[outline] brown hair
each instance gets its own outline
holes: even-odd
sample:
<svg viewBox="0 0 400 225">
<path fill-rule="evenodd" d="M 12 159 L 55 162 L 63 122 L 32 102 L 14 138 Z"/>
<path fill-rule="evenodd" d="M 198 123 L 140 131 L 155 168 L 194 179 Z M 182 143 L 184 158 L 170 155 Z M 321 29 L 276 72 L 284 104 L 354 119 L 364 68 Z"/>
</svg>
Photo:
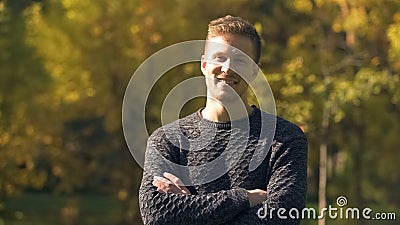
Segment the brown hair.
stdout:
<svg viewBox="0 0 400 225">
<path fill-rule="evenodd" d="M 260 37 L 256 30 L 254 26 L 247 21 L 239 17 L 235 17 L 228 15 L 211 21 L 208 26 L 207 40 L 215 37 L 220 36 L 227 34 L 235 34 L 247 37 L 253 42 L 255 49 L 255 62 L 258 63 L 260 58 L 261 52 L 261 42 Z"/>
</svg>

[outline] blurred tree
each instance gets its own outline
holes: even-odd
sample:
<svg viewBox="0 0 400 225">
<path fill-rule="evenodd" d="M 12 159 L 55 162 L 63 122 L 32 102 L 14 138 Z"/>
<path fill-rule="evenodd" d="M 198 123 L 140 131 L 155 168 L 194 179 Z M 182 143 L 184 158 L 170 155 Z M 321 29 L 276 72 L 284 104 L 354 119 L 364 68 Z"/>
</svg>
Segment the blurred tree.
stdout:
<svg viewBox="0 0 400 225">
<path fill-rule="evenodd" d="M 399 77 L 400 71 L 400 2 L 395 0 L 369 1 L 328 0 L 240 1 L 228 0 L 211 3 L 197 0 L 148 1 L 62 0 L 30 1 L 10 0 L 0 2 L 0 88 L 0 197 L 4 198 L 30 187 L 43 188 L 60 193 L 73 194 L 80 191 L 107 193 L 122 201 L 125 211 L 120 224 L 139 222 L 137 194 L 142 172 L 130 155 L 124 142 L 121 127 L 121 106 L 125 88 L 134 70 L 149 56 L 164 47 L 182 41 L 205 38 L 208 21 L 227 14 L 242 16 L 255 25 L 265 42 L 261 63 L 274 92 L 278 114 L 302 126 L 309 137 L 310 146 L 309 163 L 309 201 L 316 201 L 319 188 L 321 206 L 341 195 L 346 195 L 354 205 L 376 204 L 381 207 L 398 207 L 400 203 L 394 188 L 398 186 L 400 178 L 395 171 L 399 131 L 400 99 Z M 198 64 L 188 64 L 171 70 L 157 82 L 147 101 L 146 116 L 149 133 L 161 125 L 160 115 L 163 99 L 176 84 L 190 77 L 200 75 Z M 181 111 L 181 116 L 188 114 L 204 104 L 204 99 L 189 104 Z"/>
<path fill-rule="evenodd" d="M 29 31 L 28 42 L 36 48 L 44 63 L 46 69 L 53 79 L 51 89 L 42 100 L 52 105 L 52 111 L 56 116 L 51 117 L 53 124 L 59 126 L 59 131 L 53 134 L 62 140 L 59 145 L 55 145 L 42 161 L 51 169 L 52 175 L 47 183 L 53 189 L 59 192 L 74 193 L 80 190 L 90 190 L 101 193 L 108 193 L 122 201 L 126 205 L 125 210 L 126 217 L 120 220 L 134 221 L 138 218 L 137 210 L 129 206 L 131 201 L 136 202 L 136 196 L 129 192 L 136 193 L 140 172 L 134 163 L 124 143 L 121 127 L 121 104 L 125 86 L 133 69 L 137 62 L 137 57 L 143 58 L 146 53 L 132 47 L 136 44 L 141 45 L 132 39 L 132 29 L 137 23 L 135 15 L 137 4 L 128 4 L 128 2 L 90 1 L 48 1 L 42 4 L 35 4 L 26 11 Z"/>
<path fill-rule="evenodd" d="M 380 1 L 369 1 L 357 2 L 324 0 L 326 1 L 285 1 L 280 4 L 275 4 L 272 15 L 262 24 L 269 24 L 263 33 L 269 41 L 264 58 L 267 62 L 272 62 L 272 67 L 265 69 L 270 72 L 269 78 L 275 91 L 278 113 L 298 124 L 303 125 L 309 137 L 310 145 L 310 177 L 315 180 L 319 177 L 319 196 L 321 208 L 326 206 L 325 194 L 328 187 L 328 199 L 333 199 L 340 194 L 346 194 L 354 200 L 354 204 L 362 206 L 372 201 L 372 196 L 380 188 L 373 190 L 364 186 L 370 182 L 376 185 L 376 180 L 365 179 L 367 174 L 376 172 L 365 163 L 364 156 L 374 151 L 363 133 L 366 128 L 377 131 L 375 134 L 380 137 L 380 128 L 365 120 L 358 121 L 359 126 L 354 127 L 357 122 L 344 123 L 355 113 L 370 114 L 360 104 L 374 104 L 375 98 L 388 99 L 394 108 L 398 107 L 398 97 L 399 71 L 395 67 L 398 59 L 392 59 L 396 54 L 396 44 L 389 45 L 385 35 L 387 30 L 389 39 L 395 39 L 396 25 L 390 25 L 392 18 L 397 18 L 399 3 L 387 0 L 384 7 Z M 344 183 L 332 182 L 332 174 L 336 171 L 347 179 Z M 320 149 L 319 163 L 314 152 L 318 145 Z M 349 143 L 344 141 L 341 135 L 345 131 Z M 386 149 L 396 156 L 395 148 Z M 344 184 L 348 185 L 348 190 L 339 189 Z M 388 187 L 387 191 L 394 191 L 393 186 Z M 317 190 L 316 186 L 311 186 L 310 190 Z M 374 120 L 385 120 L 382 116 Z M 398 121 L 400 117 L 396 116 L 393 119 Z M 279 61 L 284 66 L 279 68 Z M 337 164 L 332 163 L 335 157 Z M 386 105 L 384 110 L 389 110 Z M 319 221 L 322 225 L 325 221 Z"/>
<path fill-rule="evenodd" d="M 38 188 L 42 188 L 46 180 L 47 176 L 46 172 L 37 167 L 37 159 L 40 155 L 41 151 L 41 147 L 49 144 L 50 138 L 45 130 L 41 129 L 41 121 L 37 111 L 43 107 L 39 100 L 49 87 L 50 80 L 44 70 L 43 65 L 33 49 L 25 43 L 26 30 L 23 12 L 31 3 L 30 1 L 0 1 L 0 65 L 0 172 L 0 212 L 4 209 L 3 202 L 5 198 L 16 195 L 28 187 Z"/>
</svg>

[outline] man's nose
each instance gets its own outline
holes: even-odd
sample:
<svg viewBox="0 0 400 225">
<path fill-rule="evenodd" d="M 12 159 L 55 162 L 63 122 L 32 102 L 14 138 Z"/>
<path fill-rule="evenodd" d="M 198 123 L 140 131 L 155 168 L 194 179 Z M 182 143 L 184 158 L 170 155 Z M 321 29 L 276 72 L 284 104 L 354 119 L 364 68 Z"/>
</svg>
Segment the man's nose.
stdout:
<svg viewBox="0 0 400 225">
<path fill-rule="evenodd" d="M 222 66 L 221 70 L 222 72 L 227 73 L 228 73 L 228 72 L 231 68 L 231 61 L 232 60 L 228 59 L 220 65 Z"/>
</svg>

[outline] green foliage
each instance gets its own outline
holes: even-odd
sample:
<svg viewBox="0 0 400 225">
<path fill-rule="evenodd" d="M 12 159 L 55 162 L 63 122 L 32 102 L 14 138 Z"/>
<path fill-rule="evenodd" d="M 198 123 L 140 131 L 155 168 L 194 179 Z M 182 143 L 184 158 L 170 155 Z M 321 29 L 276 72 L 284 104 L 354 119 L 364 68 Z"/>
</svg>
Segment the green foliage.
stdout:
<svg viewBox="0 0 400 225">
<path fill-rule="evenodd" d="M 43 106 L 39 103 L 38 99 L 45 94 L 45 90 L 49 88 L 49 84 L 50 80 L 44 70 L 41 61 L 38 57 L 34 49 L 26 44 L 24 38 L 26 34 L 24 18 L 19 13 L 25 6 L 12 4 L 8 8 L 5 2 L 0 2 L 0 31 L 3 33 L 0 40 L 1 51 L 0 64 L 0 74 L 0 160 L 0 203 L 7 196 L 15 195 L 21 192 L 25 187 L 30 186 L 36 188 L 42 188 L 47 178 L 45 171 L 37 167 L 37 159 L 40 154 L 40 146 L 45 144 L 46 136 L 37 120 L 38 116 L 35 111 L 37 108 Z"/>
<path fill-rule="evenodd" d="M 324 137 L 328 143 L 328 199 L 334 201 L 338 195 L 345 195 L 356 204 L 373 203 L 379 207 L 398 208 L 400 199 L 396 191 L 400 178 L 396 170 L 398 156 L 400 108 L 400 2 L 395 0 L 348 0 L 222 1 L 213 2 L 193 1 L 68 0 L 24 1 L 0 1 L 0 214 L 4 199 L 33 188 L 65 194 L 87 191 L 107 194 L 123 204 L 120 224 L 139 220 L 137 193 L 142 171 L 135 163 L 125 145 L 121 128 L 121 105 L 125 88 L 133 72 L 147 57 L 164 47 L 181 41 L 205 38 L 207 24 L 211 19 L 228 14 L 241 16 L 253 23 L 261 34 L 264 44 L 261 64 L 274 92 L 278 114 L 302 126 L 309 138 L 309 199 L 316 199 L 318 179 L 318 147 Z M 201 74 L 197 64 L 189 64 L 171 70 L 156 85 L 148 99 L 147 112 L 148 131 L 152 131 L 160 125 L 160 105 L 172 87 L 187 78 Z M 193 112 L 204 103 L 203 99 L 198 99 L 187 104 L 180 115 Z M 329 125 L 326 129 L 322 125 L 324 112 L 328 112 Z"/>
<path fill-rule="evenodd" d="M 276 12 L 292 12 L 283 17 L 273 13 L 263 24 L 270 23 L 270 27 L 286 27 L 279 39 L 269 38 L 273 43 L 267 43 L 266 55 L 267 64 L 272 58 L 272 67 L 264 67 L 275 94 L 278 113 L 304 127 L 310 142 L 310 180 L 318 179 L 318 157 L 315 157 L 318 144 L 326 138 L 329 146 L 328 165 L 328 198 L 345 194 L 359 205 L 375 202 L 383 204 L 400 204 L 392 202 L 396 182 L 391 183 L 392 179 L 400 180 L 396 174 L 386 180 L 382 174 L 376 175 L 381 170 L 394 172 L 392 165 L 376 163 L 389 152 L 395 158 L 398 153 L 393 146 L 387 146 L 391 135 L 398 135 L 398 129 L 392 126 L 388 131 L 379 121 L 389 120 L 395 124 L 399 124 L 398 103 L 399 77 L 397 47 L 397 27 L 399 4 L 388 0 L 385 5 L 379 1 L 360 1 L 356 3 L 348 1 L 316 1 L 311 11 L 306 0 L 300 4 L 295 1 L 289 1 L 282 5 L 276 4 Z M 325 129 L 322 124 L 324 109 L 328 111 L 329 127 Z M 317 193 L 317 183 L 311 182 L 310 193 Z M 276 57 L 268 56 L 268 50 L 270 45 Z M 379 168 L 366 166 L 373 163 L 379 164 Z M 269 30 L 263 30 L 265 36 L 271 35 Z M 287 21 L 297 21 L 292 27 Z M 280 60 L 282 67 L 275 67 Z M 390 43 L 384 38 L 386 33 Z M 344 184 L 349 188 L 343 189 Z"/>
</svg>

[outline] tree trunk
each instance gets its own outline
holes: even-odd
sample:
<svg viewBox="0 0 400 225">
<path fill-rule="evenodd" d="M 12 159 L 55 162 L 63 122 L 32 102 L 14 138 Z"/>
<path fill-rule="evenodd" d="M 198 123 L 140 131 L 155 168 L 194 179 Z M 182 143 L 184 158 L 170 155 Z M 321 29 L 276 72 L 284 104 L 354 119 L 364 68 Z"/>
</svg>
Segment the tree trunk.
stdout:
<svg viewBox="0 0 400 225">
<path fill-rule="evenodd" d="M 319 192 L 318 196 L 319 202 L 319 212 L 321 212 L 321 209 L 326 207 L 326 194 L 327 172 L 327 134 L 329 123 L 329 110 L 327 106 L 325 106 L 323 110 L 323 115 L 321 125 L 321 134 L 320 151 L 319 172 L 319 189 L 318 187 Z M 326 219 L 324 216 L 323 218 L 318 220 L 318 225 L 325 225 L 326 223 Z"/>
</svg>

